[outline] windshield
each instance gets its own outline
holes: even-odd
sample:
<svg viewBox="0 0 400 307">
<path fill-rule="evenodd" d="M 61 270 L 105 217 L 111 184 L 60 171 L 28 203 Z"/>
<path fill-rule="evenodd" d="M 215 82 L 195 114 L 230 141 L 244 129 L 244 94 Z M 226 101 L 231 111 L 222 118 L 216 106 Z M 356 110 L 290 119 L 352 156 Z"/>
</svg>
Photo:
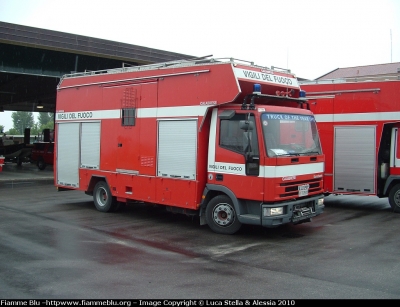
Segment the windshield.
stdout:
<svg viewBox="0 0 400 307">
<path fill-rule="evenodd" d="M 267 153 L 269 157 L 299 155 L 311 155 L 322 154 L 318 133 L 314 116 L 310 115 L 304 115 L 281 113 L 263 113 L 261 116 L 263 130 L 263 134 Z"/>
</svg>

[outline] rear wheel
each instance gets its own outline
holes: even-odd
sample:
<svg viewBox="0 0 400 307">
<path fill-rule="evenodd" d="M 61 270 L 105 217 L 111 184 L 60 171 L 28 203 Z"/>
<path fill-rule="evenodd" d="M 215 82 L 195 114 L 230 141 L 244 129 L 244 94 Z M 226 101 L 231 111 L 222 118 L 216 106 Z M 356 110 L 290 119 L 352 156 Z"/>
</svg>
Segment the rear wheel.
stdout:
<svg viewBox="0 0 400 307">
<path fill-rule="evenodd" d="M 237 218 L 237 216 L 232 200 L 228 196 L 224 195 L 218 195 L 211 200 L 207 206 L 206 211 L 206 219 L 207 223 L 212 230 L 217 233 L 224 234 L 234 234 L 239 230 L 242 225 Z"/>
<path fill-rule="evenodd" d="M 117 202 L 115 197 L 113 197 L 109 188 L 106 182 L 104 181 L 100 181 L 95 185 L 94 190 L 93 197 L 95 206 L 97 210 L 103 212 L 107 212 L 114 211 L 118 206 L 118 202 Z"/>
<path fill-rule="evenodd" d="M 397 184 L 391 188 L 388 198 L 389 199 L 389 203 L 393 211 L 393 212 L 400 213 L 400 184 Z"/>
<path fill-rule="evenodd" d="M 44 170 L 46 168 L 46 164 L 43 158 L 41 157 L 39 157 L 37 163 L 37 165 L 40 170 Z"/>
</svg>

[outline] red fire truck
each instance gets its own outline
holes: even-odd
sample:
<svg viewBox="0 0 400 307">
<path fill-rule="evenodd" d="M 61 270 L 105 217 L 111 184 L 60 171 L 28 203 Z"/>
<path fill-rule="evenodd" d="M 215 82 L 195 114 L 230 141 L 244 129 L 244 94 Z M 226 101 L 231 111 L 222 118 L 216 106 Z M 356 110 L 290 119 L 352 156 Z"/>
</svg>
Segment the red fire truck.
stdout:
<svg viewBox="0 0 400 307">
<path fill-rule="evenodd" d="M 323 212 L 323 177 L 324 161 L 314 116 L 307 108 L 307 101 L 301 97 L 300 87 L 294 75 L 284 69 L 260 67 L 244 61 L 206 58 L 200 60 L 172 62 L 65 75 L 58 85 L 55 122 L 55 184 L 58 190 L 80 190 L 93 196 L 95 207 L 102 212 L 114 211 L 121 203 L 133 203 L 137 202 L 164 205 L 169 212 L 199 216 L 201 226 L 207 224 L 215 233 L 234 234 L 243 223 L 275 228 L 281 224 L 307 222 Z"/>
<path fill-rule="evenodd" d="M 382 198 L 387 196 L 391 207 L 395 212 L 400 212 L 400 137 L 398 132 L 400 125 L 400 80 L 350 82 L 343 80 L 325 80 L 327 81 L 309 82 L 301 84 L 301 88 L 306 91 L 311 110 L 315 114 L 322 145 L 326 160 L 324 179 L 324 188 L 326 193 L 341 194 L 374 195 Z"/>
</svg>

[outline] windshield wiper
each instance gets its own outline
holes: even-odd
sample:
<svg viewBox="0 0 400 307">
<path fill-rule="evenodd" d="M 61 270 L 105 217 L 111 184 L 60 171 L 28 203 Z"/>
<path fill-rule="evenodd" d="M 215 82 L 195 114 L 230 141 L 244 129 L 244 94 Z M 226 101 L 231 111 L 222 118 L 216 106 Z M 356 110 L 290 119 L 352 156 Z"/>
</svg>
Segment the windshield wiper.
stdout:
<svg viewBox="0 0 400 307">
<path fill-rule="evenodd" d="M 276 154 L 276 156 L 300 156 L 300 153 L 285 153 L 283 154 Z"/>
<path fill-rule="evenodd" d="M 307 151 L 300 153 L 304 155 L 321 154 L 320 153 L 319 151 L 315 151 L 309 150 L 311 151 Z"/>
</svg>

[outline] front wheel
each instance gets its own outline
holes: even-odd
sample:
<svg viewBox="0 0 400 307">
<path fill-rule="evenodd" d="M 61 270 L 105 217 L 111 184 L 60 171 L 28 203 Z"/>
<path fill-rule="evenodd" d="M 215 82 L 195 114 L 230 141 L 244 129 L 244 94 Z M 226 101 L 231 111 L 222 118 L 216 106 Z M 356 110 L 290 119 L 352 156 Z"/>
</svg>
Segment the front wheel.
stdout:
<svg viewBox="0 0 400 307">
<path fill-rule="evenodd" d="M 389 199 L 389 203 L 393 211 L 393 212 L 400 213 L 400 184 L 397 184 L 391 188 L 388 198 Z"/>
<path fill-rule="evenodd" d="M 111 192 L 106 182 L 104 181 L 100 181 L 95 185 L 94 190 L 93 197 L 95 206 L 98 211 L 104 212 L 108 212 L 112 211 L 116 208 L 117 204 L 116 198 L 112 196 Z"/>
<path fill-rule="evenodd" d="M 224 195 L 218 195 L 211 200 L 207 206 L 206 211 L 206 219 L 207 223 L 211 229 L 213 231 L 220 234 L 234 234 L 240 229 L 242 225 L 238 219 L 232 200 L 228 196 Z"/>
</svg>

